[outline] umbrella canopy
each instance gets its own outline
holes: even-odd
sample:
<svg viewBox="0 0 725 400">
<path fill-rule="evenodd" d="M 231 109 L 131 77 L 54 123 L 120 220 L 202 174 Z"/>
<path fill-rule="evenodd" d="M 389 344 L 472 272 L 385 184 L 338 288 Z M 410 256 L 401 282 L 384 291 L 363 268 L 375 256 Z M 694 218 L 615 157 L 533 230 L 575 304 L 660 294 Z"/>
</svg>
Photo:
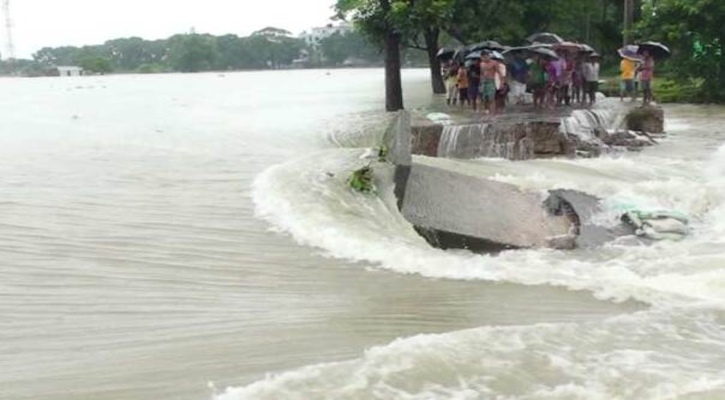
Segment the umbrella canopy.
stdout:
<svg viewBox="0 0 725 400">
<path fill-rule="evenodd" d="M 553 49 L 559 51 L 571 52 L 573 53 L 586 51 L 584 45 L 580 44 L 581 43 L 569 42 L 565 41 L 565 42 L 558 43 L 553 45 Z"/>
<path fill-rule="evenodd" d="M 490 54 L 492 59 L 500 61 L 505 61 L 504 57 L 501 52 L 496 51 L 492 51 Z"/>
<path fill-rule="evenodd" d="M 464 58 L 467 60 L 471 60 L 480 59 L 482 54 L 480 51 L 475 51 L 470 53 Z"/>
<path fill-rule="evenodd" d="M 492 50 L 501 51 L 505 50 L 504 46 L 497 42 L 492 40 L 487 40 L 482 42 L 471 45 L 468 49 L 471 51 Z"/>
<path fill-rule="evenodd" d="M 452 59 L 456 52 L 456 50 L 455 49 L 447 48 L 440 48 L 436 56 L 440 61 L 447 61 L 451 59 Z"/>
<path fill-rule="evenodd" d="M 659 59 L 668 58 L 671 54 L 670 49 L 666 46 L 660 43 L 656 42 L 645 42 L 640 44 L 637 53 L 641 55 L 646 51 L 654 57 L 654 58 Z"/>
<path fill-rule="evenodd" d="M 595 49 L 592 47 L 586 44 L 580 44 L 581 48 L 580 52 L 583 53 L 589 54 L 591 53 L 595 53 Z"/>
<path fill-rule="evenodd" d="M 553 33 L 545 32 L 540 33 L 536 33 L 526 38 L 526 41 L 530 43 L 535 43 L 554 44 L 564 42 L 563 38 Z"/>
<path fill-rule="evenodd" d="M 559 56 L 553 50 L 545 48 L 536 48 L 531 50 L 533 55 L 542 57 L 549 60 L 554 60 L 559 59 Z"/>
<path fill-rule="evenodd" d="M 510 59 L 518 57 L 523 58 L 529 58 L 535 56 L 542 56 L 554 59 L 559 58 L 554 51 L 550 50 L 551 45 L 544 45 L 536 44 L 536 45 L 516 47 L 512 48 L 503 52 L 504 56 Z"/>
<path fill-rule="evenodd" d="M 618 54 L 623 58 L 629 59 L 634 61 L 641 62 L 643 57 L 638 53 L 639 49 L 639 46 L 633 45 L 627 45 L 618 50 Z"/>
<path fill-rule="evenodd" d="M 547 47 L 533 45 L 531 46 L 527 46 L 512 48 L 504 52 L 503 55 L 509 58 L 513 58 L 518 57 L 526 58 L 538 56 L 548 59 L 554 60 L 560 58 L 554 51 Z"/>
</svg>

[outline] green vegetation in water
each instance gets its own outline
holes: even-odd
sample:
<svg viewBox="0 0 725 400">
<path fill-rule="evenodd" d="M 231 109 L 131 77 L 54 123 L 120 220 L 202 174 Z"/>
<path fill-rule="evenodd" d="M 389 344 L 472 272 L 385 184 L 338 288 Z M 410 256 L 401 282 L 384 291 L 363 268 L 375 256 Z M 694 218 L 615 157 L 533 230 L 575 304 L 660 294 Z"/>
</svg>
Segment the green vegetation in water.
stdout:
<svg viewBox="0 0 725 400">
<path fill-rule="evenodd" d="M 378 161 L 381 162 L 386 162 L 387 160 L 387 156 L 389 151 L 387 147 L 388 146 L 382 145 L 377 149 Z"/>
<path fill-rule="evenodd" d="M 376 193 L 375 187 L 373 182 L 374 178 L 372 166 L 368 165 L 354 171 L 348 181 L 349 186 L 353 189 L 359 192 L 364 193 Z"/>
</svg>

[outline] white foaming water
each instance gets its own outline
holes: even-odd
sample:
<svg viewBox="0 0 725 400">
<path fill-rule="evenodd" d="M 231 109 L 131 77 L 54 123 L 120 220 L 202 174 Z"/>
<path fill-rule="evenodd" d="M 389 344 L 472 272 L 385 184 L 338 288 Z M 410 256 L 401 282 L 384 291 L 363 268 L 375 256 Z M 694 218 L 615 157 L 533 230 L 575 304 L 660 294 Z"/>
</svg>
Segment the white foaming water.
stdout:
<svg viewBox="0 0 725 400">
<path fill-rule="evenodd" d="M 725 344 L 725 338 L 721 326 L 725 319 L 723 314 L 691 310 L 687 312 L 650 312 L 612 318 L 603 322 L 572 324 L 542 324 L 518 327 L 488 327 L 437 335 L 422 335 L 396 341 L 387 346 L 369 349 L 361 358 L 352 361 L 311 366 L 257 382 L 244 388 L 231 389 L 217 398 L 223 400 L 246 399 L 477 399 L 486 398 L 519 399 L 660 399 L 688 395 L 692 398 L 717 398 L 725 392 L 725 372 L 721 367 L 725 357 L 717 349 Z"/>
<path fill-rule="evenodd" d="M 360 358 L 340 363 L 314 365 L 261 380 L 245 387 L 228 389 L 219 399 L 358 399 L 476 399 L 480 398 L 525 399 L 599 399 L 720 398 L 725 395 L 725 313 L 725 254 L 722 249 L 725 230 L 725 145 L 712 154 L 711 131 L 695 131 L 683 120 L 670 125 L 673 144 L 699 154 L 700 160 L 661 148 L 632 155 L 586 160 L 555 160 L 512 163 L 500 160 L 459 161 L 419 158 L 421 162 L 516 184 L 534 190 L 573 188 L 602 197 L 608 212 L 603 218 L 615 218 L 622 207 L 680 210 L 692 218 L 693 235 L 682 241 L 640 246 L 613 243 L 599 249 L 564 252 L 549 250 L 510 251 L 494 256 L 431 249 L 399 215 L 392 199 L 389 171 L 380 171 L 378 181 L 379 197 L 356 194 L 345 186 L 346 174 L 359 164 L 360 149 L 332 150 L 270 168 L 257 178 L 253 192 L 258 214 L 305 245 L 318 247 L 330 256 L 373 263 L 383 269 L 435 278 L 505 282 L 527 285 L 549 285 L 592 292 L 597 298 L 618 301 L 634 299 L 650 304 L 650 310 L 597 322 L 480 328 L 437 335 L 418 335 L 369 350 Z"/>
</svg>

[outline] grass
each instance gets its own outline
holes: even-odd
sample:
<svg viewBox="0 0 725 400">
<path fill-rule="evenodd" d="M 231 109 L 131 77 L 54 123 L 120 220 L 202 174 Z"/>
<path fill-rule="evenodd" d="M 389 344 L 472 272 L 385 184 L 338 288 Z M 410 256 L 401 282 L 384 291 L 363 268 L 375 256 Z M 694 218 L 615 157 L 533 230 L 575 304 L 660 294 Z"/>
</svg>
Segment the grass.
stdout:
<svg viewBox="0 0 725 400">
<path fill-rule="evenodd" d="M 692 80 L 683 84 L 666 77 L 660 77 L 653 80 L 653 93 L 656 101 L 660 103 L 696 103 L 700 102 L 703 82 L 700 80 Z M 600 85 L 600 91 L 609 97 L 618 97 L 620 94 L 620 81 L 619 77 L 605 77 Z"/>
</svg>

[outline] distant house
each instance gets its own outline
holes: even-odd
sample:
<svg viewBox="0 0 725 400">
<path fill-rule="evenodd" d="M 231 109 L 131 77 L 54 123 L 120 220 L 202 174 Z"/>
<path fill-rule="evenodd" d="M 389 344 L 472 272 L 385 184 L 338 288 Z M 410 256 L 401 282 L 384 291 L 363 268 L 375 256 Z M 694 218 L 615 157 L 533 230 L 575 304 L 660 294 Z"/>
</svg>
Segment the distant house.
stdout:
<svg viewBox="0 0 725 400">
<path fill-rule="evenodd" d="M 81 67 L 73 66 L 58 66 L 56 67 L 60 77 L 75 77 L 83 75 L 83 70 Z"/>
<path fill-rule="evenodd" d="M 338 25 L 329 24 L 323 27 L 318 27 L 312 28 L 309 32 L 305 31 L 300 36 L 308 46 L 316 50 L 317 50 L 322 39 L 329 37 L 336 33 L 340 34 L 344 34 L 353 30 L 352 24 L 345 22 Z"/>
</svg>

